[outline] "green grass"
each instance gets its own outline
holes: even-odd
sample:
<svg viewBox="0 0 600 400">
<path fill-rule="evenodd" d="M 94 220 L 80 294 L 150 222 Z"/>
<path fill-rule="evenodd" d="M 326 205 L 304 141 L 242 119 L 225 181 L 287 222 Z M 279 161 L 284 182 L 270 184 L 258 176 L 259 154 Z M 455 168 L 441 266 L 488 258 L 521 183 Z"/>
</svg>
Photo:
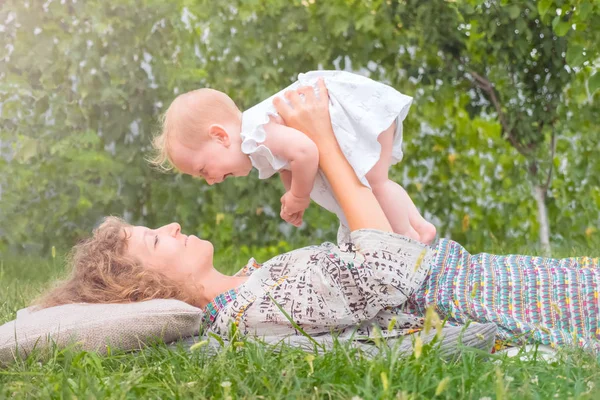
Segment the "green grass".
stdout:
<svg viewBox="0 0 600 400">
<path fill-rule="evenodd" d="M 6 369 L 0 369 L 0 398 L 158 398 L 276 398 L 297 399 L 320 398 L 350 399 L 354 397 L 365 399 L 493 398 L 518 399 L 594 399 L 600 397 L 600 365 L 596 359 L 580 351 L 564 351 L 552 362 L 487 355 L 467 349 L 461 357 L 451 361 L 441 359 L 435 348 L 425 346 L 421 357 L 399 358 L 392 349 L 384 349 L 376 358 L 368 358 L 352 348 L 339 344 L 331 351 L 308 354 L 290 347 L 262 345 L 244 341 L 211 356 L 201 350 L 189 354 L 185 349 L 157 345 L 135 353 L 116 353 L 103 357 L 91 353 L 55 349 L 44 362 L 34 356 L 19 362 Z M 25 306 L 53 279 L 62 274 L 61 263 L 52 259 L 24 258 L 5 258 L 0 261 L 0 323 L 13 319 L 17 310 Z M 245 263 L 252 252 L 261 260 L 286 249 L 284 245 L 278 247 L 251 251 L 243 248 L 238 255 L 230 251 L 216 256 L 217 265 L 225 265 L 225 270 L 232 271 Z M 580 255 L 598 255 L 595 251 L 577 246 L 557 252 L 557 256 Z"/>
</svg>

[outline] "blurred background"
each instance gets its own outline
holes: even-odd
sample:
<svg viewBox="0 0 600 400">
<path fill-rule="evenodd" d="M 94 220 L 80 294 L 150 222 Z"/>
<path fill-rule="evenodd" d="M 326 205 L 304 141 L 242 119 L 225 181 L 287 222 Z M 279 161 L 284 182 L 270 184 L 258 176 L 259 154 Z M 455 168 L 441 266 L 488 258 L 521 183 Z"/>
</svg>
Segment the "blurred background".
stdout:
<svg viewBox="0 0 600 400">
<path fill-rule="evenodd" d="M 459 241 L 474 251 L 500 245 L 562 245 L 598 243 L 600 215 L 600 62 L 600 4 L 593 0 L 491 1 L 395 0 L 168 0 L 5 0 L 0 3 L 0 254 L 50 254 L 52 248 L 64 250 L 89 233 L 106 214 L 122 216 L 132 223 L 153 226 L 179 220 L 185 231 L 211 239 L 219 251 L 282 250 L 336 238 L 336 218 L 313 204 L 306 214 L 304 227 L 296 229 L 278 218 L 283 187 L 276 178 L 259 182 L 256 174 L 211 187 L 190 177 L 153 171 L 145 161 L 161 115 L 177 94 L 201 87 L 212 87 L 228 93 L 243 110 L 290 84 L 300 72 L 317 69 L 344 69 L 384 82 L 415 98 L 405 126 L 405 160 L 392 169 L 392 178 L 402 184 L 442 235 Z"/>
</svg>

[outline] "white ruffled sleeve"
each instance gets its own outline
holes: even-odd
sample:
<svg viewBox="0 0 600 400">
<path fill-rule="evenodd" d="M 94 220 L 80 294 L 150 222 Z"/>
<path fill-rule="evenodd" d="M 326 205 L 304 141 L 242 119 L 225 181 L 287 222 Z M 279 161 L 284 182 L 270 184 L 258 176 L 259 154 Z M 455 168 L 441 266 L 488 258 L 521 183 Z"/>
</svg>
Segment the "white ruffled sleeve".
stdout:
<svg viewBox="0 0 600 400">
<path fill-rule="evenodd" d="M 268 147 L 264 144 L 266 137 L 266 133 L 264 127 L 270 120 L 270 115 L 276 115 L 275 111 L 269 109 L 268 104 L 264 101 L 243 113 L 242 120 L 242 129 L 241 133 L 242 141 L 241 148 L 242 152 L 250 157 L 253 165 L 259 172 L 259 179 L 266 179 L 283 169 L 289 168 L 288 161 L 280 157 L 274 155 Z"/>
</svg>

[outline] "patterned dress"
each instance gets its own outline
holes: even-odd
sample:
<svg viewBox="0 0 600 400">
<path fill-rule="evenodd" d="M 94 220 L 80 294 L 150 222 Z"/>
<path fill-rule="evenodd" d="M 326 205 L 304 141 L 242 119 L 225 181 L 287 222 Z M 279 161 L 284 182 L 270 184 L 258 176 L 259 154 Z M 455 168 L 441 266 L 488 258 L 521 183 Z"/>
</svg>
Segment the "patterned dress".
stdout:
<svg viewBox="0 0 600 400">
<path fill-rule="evenodd" d="M 401 312 L 393 307 L 404 303 L 423 283 L 428 273 L 434 253 L 432 248 L 396 234 L 370 230 L 362 230 L 351 233 L 353 243 L 340 247 L 330 243 L 296 250 L 276 257 L 260 265 L 253 258 L 238 274 L 249 275 L 249 279 L 236 289 L 222 294 L 205 308 L 205 324 L 215 333 L 226 337 L 232 324 L 236 325 L 240 333 L 261 336 L 286 336 L 300 333 L 285 314 L 291 318 L 296 326 L 313 336 L 335 332 L 344 337 L 366 338 L 375 336 L 394 337 L 411 333 L 424 325 L 421 317 Z M 373 333 L 374 326 L 381 328 L 381 332 Z M 397 322 L 390 326 L 393 317 Z"/>
<path fill-rule="evenodd" d="M 469 321 L 497 323 L 499 338 L 514 343 L 535 342 L 552 346 L 563 345 L 573 345 L 600 351 L 600 270 L 597 258 L 582 257 L 561 259 L 516 255 L 500 256 L 483 253 L 471 256 L 459 243 L 444 239 L 437 244 L 435 259 L 428 277 L 403 308 L 404 312 L 422 315 L 429 306 L 433 306 L 442 318 L 448 318 L 449 322 L 463 324 Z"/>
<path fill-rule="evenodd" d="M 499 338 L 513 343 L 534 342 L 550 345 L 575 345 L 600 351 L 600 270 L 597 258 L 568 258 L 563 260 L 518 255 L 498 256 L 484 253 L 472 256 L 458 243 L 444 239 L 432 248 L 399 235 L 371 230 L 362 230 L 351 233 L 352 243 L 339 247 L 330 243 L 300 249 L 276 257 L 261 265 L 253 259 L 238 274 L 249 275 L 248 281 L 236 289 L 219 296 L 205 308 L 205 324 L 215 333 L 226 336 L 232 323 L 244 334 L 263 336 L 284 336 L 301 334 L 297 327 L 312 336 L 334 332 L 344 337 L 352 336 L 356 339 L 401 336 L 422 329 L 427 308 L 432 307 L 451 324 L 464 324 L 470 321 L 496 323 L 499 328 Z"/>
</svg>

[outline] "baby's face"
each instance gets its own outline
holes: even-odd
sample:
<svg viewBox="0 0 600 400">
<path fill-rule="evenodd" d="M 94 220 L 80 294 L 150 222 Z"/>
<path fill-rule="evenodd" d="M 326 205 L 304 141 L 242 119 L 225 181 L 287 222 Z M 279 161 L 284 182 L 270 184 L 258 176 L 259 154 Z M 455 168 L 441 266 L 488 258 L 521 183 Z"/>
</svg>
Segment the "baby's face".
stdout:
<svg viewBox="0 0 600 400">
<path fill-rule="evenodd" d="M 210 185 L 223 182 L 228 176 L 247 176 L 252 169 L 252 165 L 249 157 L 243 153 L 239 147 L 234 145 L 226 146 L 215 140 L 210 139 L 194 144 L 182 143 L 175 138 L 172 145 L 171 152 L 171 157 L 176 167 L 185 174 L 203 178 Z"/>
</svg>

